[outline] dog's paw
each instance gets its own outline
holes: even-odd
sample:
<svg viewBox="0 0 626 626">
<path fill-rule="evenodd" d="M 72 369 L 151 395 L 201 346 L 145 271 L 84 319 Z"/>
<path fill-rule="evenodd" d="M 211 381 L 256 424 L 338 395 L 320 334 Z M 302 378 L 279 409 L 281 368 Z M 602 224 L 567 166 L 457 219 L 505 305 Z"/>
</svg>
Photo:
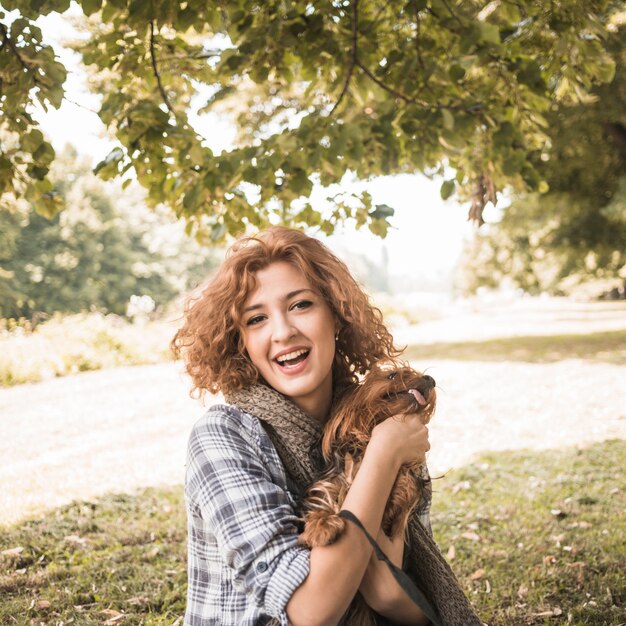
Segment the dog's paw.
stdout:
<svg viewBox="0 0 626 626">
<path fill-rule="evenodd" d="M 299 535 L 298 544 L 312 548 L 312 547 L 329 545 L 333 543 L 338 539 L 345 529 L 345 520 L 336 514 L 332 514 L 325 511 L 314 511 L 306 515 L 305 520 L 305 527 L 303 533 Z"/>
</svg>

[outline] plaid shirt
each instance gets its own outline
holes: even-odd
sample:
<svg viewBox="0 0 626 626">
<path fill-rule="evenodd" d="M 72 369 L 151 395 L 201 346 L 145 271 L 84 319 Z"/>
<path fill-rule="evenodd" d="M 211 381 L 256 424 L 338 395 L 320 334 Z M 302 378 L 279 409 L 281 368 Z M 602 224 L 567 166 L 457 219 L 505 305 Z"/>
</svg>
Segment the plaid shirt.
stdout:
<svg viewBox="0 0 626 626">
<path fill-rule="evenodd" d="M 296 491 L 288 488 L 286 476 L 276 450 L 257 419 L 233 406 L 215 405 L 193 427 L 189 442 L 185 489 L 188 523 L 188 589 L 184 626 L 260 626 L 276 616 L 283 626 L 289 626 L 285 607 L 296 588 L 304 581 L 309 571 L 309 549 L 297 545 Z"/>
<path fill-rule="evenodd" d="M 188 524 L 188 589 L 184 626 L 261 626 L 275 616 L 283 626 L 289 626 L 285 607 L 292 595 L 309 573 L 309 549 L 297 545 L 298 532 L 296 511 L 297 489 L 289 483 L 275 448 L 258 419 L 233 406 L 215 405 L 194 425 L 189 441 L 185 489 Z M 430 482 L 418 509 L 418 515 L 423 525 L 430 531 L 429 511 L 431 502 Z M 423 477 L 429 479 L 425 465 Z"/>
</svg>

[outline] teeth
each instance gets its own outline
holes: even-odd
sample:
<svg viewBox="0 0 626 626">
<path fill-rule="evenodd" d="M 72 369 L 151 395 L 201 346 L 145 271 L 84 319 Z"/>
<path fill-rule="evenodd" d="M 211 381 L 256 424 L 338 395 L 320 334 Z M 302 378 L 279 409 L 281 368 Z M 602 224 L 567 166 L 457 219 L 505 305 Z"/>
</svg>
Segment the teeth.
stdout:
<svg viewBox="0 0 626 626">
<path fill-rule="evenodd" d="M 304 349 L 299 349 L 301 350 L 296 350 L 287 354 L 282 355 L 278 357 L 276 357 L 276 359 L 279 363 L 283 363 L 288 360 L 296 358 L 301 355 L 307 353 L 308 351 Z"/>
</svg>

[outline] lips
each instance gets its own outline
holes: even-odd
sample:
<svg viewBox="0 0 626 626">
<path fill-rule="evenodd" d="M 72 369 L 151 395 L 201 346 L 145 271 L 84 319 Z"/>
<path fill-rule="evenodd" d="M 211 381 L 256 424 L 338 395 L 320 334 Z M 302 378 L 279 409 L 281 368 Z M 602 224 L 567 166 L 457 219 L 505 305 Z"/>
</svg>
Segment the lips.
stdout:
<svg viewBox="0 0 626 626">
<path fill-rule="evenodd" d="M 302 347 L 298 348 L 293 348 L 283 351 L 274 357 L 274 361 L 279 365 L 282 370 L 291 370 L 298 367 L 298 366 L 306 361 L 310 353 L 310 349 Z"/>
</svg>

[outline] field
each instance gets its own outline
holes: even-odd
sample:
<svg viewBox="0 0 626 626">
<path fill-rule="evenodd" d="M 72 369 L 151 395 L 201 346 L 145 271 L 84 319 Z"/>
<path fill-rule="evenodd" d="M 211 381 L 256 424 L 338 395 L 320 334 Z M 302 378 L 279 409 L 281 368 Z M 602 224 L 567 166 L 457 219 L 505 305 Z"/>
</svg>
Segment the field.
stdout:
<svg viewBox="0 0 626 626">
<path fill-rule="evenodd" d="M 538 452 L 495 453 L 484 456 L 436 481 L 432 520 L 436 538 L 482 618 L 492 626 L 506 626 L 535 624 L 616 625 L 625 622 L 626 593 L 622 574 L 626 569 L 626 547 L 624 537 L 626 442 L 614 440 L 579 449 Z M 5 529 L 0 540 L 0 624 L 159 625 L 181 624 L 185 594 L 185 522 L 181 488 L 148 490 L 136 495 L 111 495 L 65 506 L 41 518 Z"/>
<path fill-rule="evenodd" d="M 557 305 L 536 307 L 492 308 L 484 312 L 454 311 L 439 319 L 400 329 L 396 336 L 409 345 L 408 353 L 417 367 L 426 368 L 438 380 L 438 409 L 430 427 L 432 448 L 428 459 L 433 475 L 444 474 L 434 485 L 433 526 L 440 545 L 484 620 L 492 626 L 538 624 L 615 625 L 626 623 L 626 598 L 623 573 L 626 569 L 626 411 L 623 403 L 626 345 L 626 308 L 622 305 Z M 204 409 L 186 396 L 187 383 L 177 364 L 166 363 L 88 372 L 0 390 L 3 437 L 0 441 L 0 525 L 0 624 L 181 624 L 185 586 L 185 523 L 181 489 L 186 435 Z"/>
</svg>

